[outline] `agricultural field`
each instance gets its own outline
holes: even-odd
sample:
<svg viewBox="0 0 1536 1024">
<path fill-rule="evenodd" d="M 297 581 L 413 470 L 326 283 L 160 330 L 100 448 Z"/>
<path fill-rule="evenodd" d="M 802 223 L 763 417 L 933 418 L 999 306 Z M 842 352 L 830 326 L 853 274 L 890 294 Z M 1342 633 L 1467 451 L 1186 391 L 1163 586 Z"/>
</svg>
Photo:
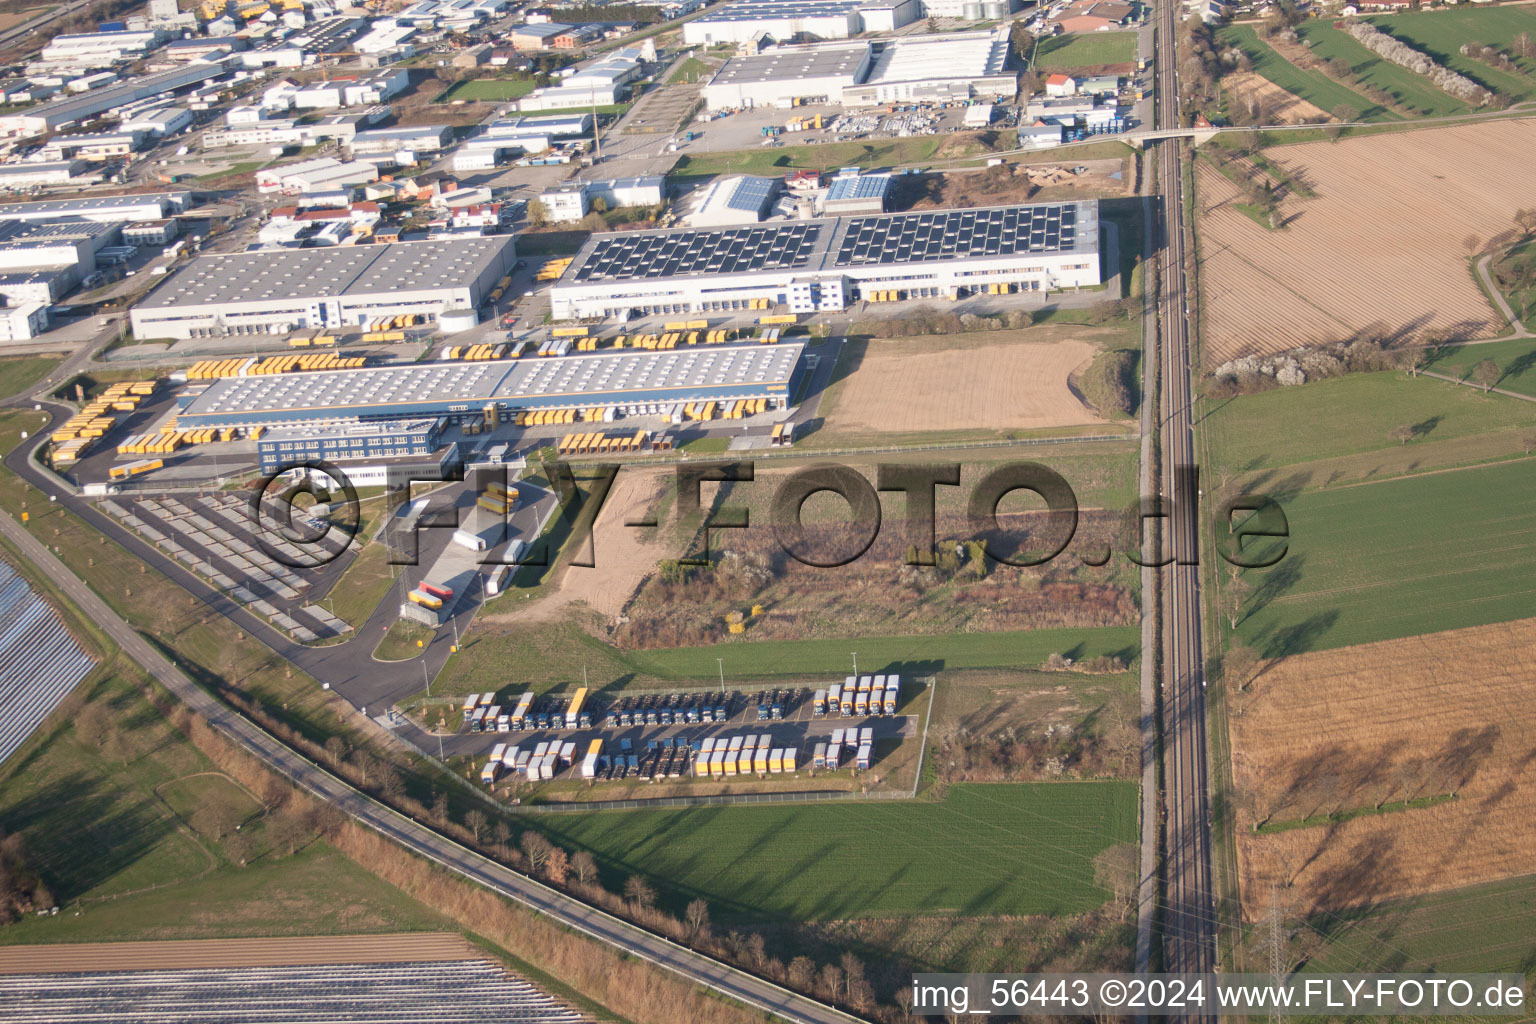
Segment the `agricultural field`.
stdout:
<svg viewBox="0 0 1536 1024">
<path fill-rule="evenodd" d="M 1287 91 L 1261 75 L 1250 71 L 1225 75 L 1221 81 L 1229 111 L 1235 104 L 1244 109 L 1257 108 L 1259 115 L 1255 120 L 1261 124 L 1292 124 L 1336 120 L 1330 113 Z"/>
<path fill-rule="evenodd" d="M 1341 84 L 1315 68 L 1303 70 L 1277 52 L 1267 43 L 1259 38 L 1253 25 L 1228 25 L 1219 29 L 1215 36 L 1223 45 L 1236 47 L 1248 56 L 1254 72 L 1287 94 L 1330 114 L 1343 106 L 1358 112 L 1357 121 L 1396 121 L 1402 119 L 1396 113 L 1372 103 L 1368 98 Z"/>
<path fill-rule="evenodd" d="M 557 843 L 592 850 L 611 889 L 618 889 L 628 875 L 666 865 L 658 880 L 664 905 L 676 910 L 693 897 L 706 897 L 717 919 L 783 918 L 806 921 L 906 915 L 1076 914 L 1102 905 L 1111 895 L 1094 883 L 1093 857 L 1111 845 L 1136 841 L 1136 784 L 1131 782 L 1063 782 L 1013 785 L 954 784 L 939 801 L 841 802 L 783 806 L 700 808 L 677 811 L 602 812 L 538 817 L 538 827 Z"/>
<path fill-rule="evenodd" d="M 1426 377 L 1412 378 L 1404 371 L 1353 374 L 1213 403 L 1205 423 L 1213 450 L 1211 464 L 1218 480 L 1242 479 L 1249 485 L 1293 493 L 1305 487 L 1322 487 L 1391 475 L 1405 453 L 1422 468 L 1437 468 L 1469 461 L 1444 452 L 1461 450 L 1461 440 L 1486 447 L 1486 457 L 1504 454 L 1494 440 L 1532 426 L 1528 404 Z M 1493 358 L 1502 366 L 1516 366 L 1534 346 L 1530 341 L 1460 347 L 1449 351 L 1432 369 L 1449 375 L 1484 358 Z M 1329 476 L 1347 462 L 1368 466 L 1368 476 Z M 1389 435 L 1401 424 L 1420 428 L 1414 440 L 1405 444 Z"/>
<path fill-rule="evenodd" d="M 1100 347 L 1087 340 L 1036 341 L 1033 332 L 1005 332 L 977 335 L 879 340 L 868 342 L 856 366 L 839 385 L 834 407 L 821 429 L 828 437 L 825 443 L 886 433 L 969 430 L 998 432 L 1106 422 L 1083 403 L 1071 388 L 1071 379 L 1089 365 Z"/>
<path fill-rule="evenodd" d="M 459 82 L 440 95 L 435 102 L 442 103 L 457 101 L 486 102 L 504 102 L 520 98 L 531 92 L 536 86 L 536 82 L 531 79 L 472 79 Z"/>
<path fill-rule="evenodd" d="M 1311 952 L 1303 972 L 1404 971 L 1460 972 L 1525 970 L 1536 938 L 1536 877 L 1527 876 L 1384 903 L 1353 913 L 1316 915 L 1298 942 Z M 1263 957 L 1263 951 L 1255 948 L 1251 954 Z"/>
<path fill-rule="evenodd" d="M 1536 671 L 1536 622 L 1528 620 L 1434 633 L 1282 659 L 1263 668 L 1247 693 L 1235 694 L 1231 730 L 1240 872 L 1246 913 L 1254 921 L 1265 914 L 1272 883 L 1279 885 L 1298 914 L 1330 912 L 1527 875 L 1536 834 L 1536 767 L 1527 738 L 1536 723 L 1536 699 L 1528 683 Z M 1428 604 L 1432 597 L 1402 586 L 1393 598 L 1405 604 Z M 1518 538 L 1507 532 L 1483 540 L 1485 548 L 1509 548 Z M 1440 538 L 1477 531 L 1477 523 L 1440 530 Z M 1434 598 L 1452 606 L 1469 595 L 1461 589 Z M 1442 611 L 1433 622 L 1447 625 L 1458 617 Z M 1397 508 L 1395 515 L 1422 515 L 1422 508 Z M 1350 956 L 1347 936 L 1336 956 Z M 1459 902 L 1448 896 L 1442 914 Z M 1463 913 L 1460 928 L 1475 926 Z M 1419 552 L 1400 552 L 1410 562 Z"/>
<path fill-rule="evenodd" d="M 1364 85 L 1385 91 L 1401 107 L 1420 116 L 1437 117 L 1468 113 L 1471 109 L 1467 104 L 1434 85 L 1428 79 L 1375 54 L 1326 20 L 1308 20 L 1295 29 L 1316 57 L 1324 61 L 1337 59 L 1348 63 L 1354 74 Z"/>
<path fill-rule="evenodd" d="M 1495 68 L 1484 62 L 1463 55 L 1459 50 L 1466 44 L 1490 46 L 1509 50 L 1518 35 L 1526 32 L 1536 39 L 1536 15 L 1523 6 L 1489 6 L 1483 9 L 1421 11 L 1367 19 L 1381 30 L 1425 53 L 1439 63 L 1517 100 L 1529 99 L 1536 95 L 1536 60 L 1512 56 L 1517 70 L 1508 71 Z"/>
<path fill-rule="evenodd" d="M 1409 339 L 1432 329 L 1460 339 L 1485 336 L 1502 326 L 1472 275 L 1468 254 L 1513 229 L 1513 214 L 1536 185 L 1536 165 L 1527 157 L 1536 140 L 1536 125 L 1507 121 L 1306 144 L 1268 150 L 1268 157 L 1310 188 L 1314 198 L 1290 196 L 1282 201 L 1283 230 L 1267 230 L 1236 208 L 1238 188 L 1212 169 L 1201 168 L 1197 196 L 1205 302 L 1202 331 L 1205 362 L 1212 366 L 1245 354 L 1276 352 L 1307 343 L 1341 339 L 1366 329 L 1379 329 L 1392 338 Z M 1475 167 L 1464 159 L 1473 150 L 1481 155 Z M 1398 215 L 1409 207 L 1416 212 L 1411 218 Z"/>
<path fill-rule="evenodd" d="M 1236 634 L 1268 658 L 1536 616 L 1536 595 L 1529 583 L 1536 566 L 1536 484 L 1527 462 L 1509 461 L 1398 479 L 1306 491 L 1283 502 L 1290 526 L 1289 554 L 1276 567 L 1245 573 L 1252 589 Z"/>
<path fill-rule="evenodd" d="M 1109 65 L 1129 64 L 1135 62 L 1137 33 L 1133 31 L 1112 31 L 1106 32 L 1068 34 L 1039 39 L 1034 59 L 1034 69 L 1048 73 L 1094 70 Z"/>
</svg>

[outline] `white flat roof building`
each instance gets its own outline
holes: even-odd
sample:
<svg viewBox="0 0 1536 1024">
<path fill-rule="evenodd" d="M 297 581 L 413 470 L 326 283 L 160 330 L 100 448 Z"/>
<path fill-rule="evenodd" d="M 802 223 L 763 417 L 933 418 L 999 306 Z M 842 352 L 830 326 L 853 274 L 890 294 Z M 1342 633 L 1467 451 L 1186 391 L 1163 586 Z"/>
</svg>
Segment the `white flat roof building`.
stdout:
<svg viewBox="0 0 1536 1024">
<path fill-rule="evenodd" d="M 56 35 L 41 52 L 41 59 L 49 62 L 79 64 L 86 66 L 107 66 L 118 61 L 140 57 L 163 44 L 169 37 L 163 30 L 156 29 L 136 32 L 122 31 Z"/>
<path fill-rule="evenodd" d="M 96 196 L 74 199 L 62 199 L 0 204 L 0 219 L 17 220 L 56 220 L 65 218 L 112 222 L 159 220 L 191 208 L 193 195 L 189 192 L 161 192 L 110 196 Z"/>
<path fill-rule="evenodd" d="M 773 47 L 756 54 L 731 57 L 702 88 L 707 108 L 713 110 L 768 106 L 787 107 L 810 102 L 823 102 L 855 107 L 914 101 L 947 102 L 977 98 L 1013 98 L 1017 91 L 1017 73 L 1011 69 L 1008 31 L 1002 29 L 903 36 L 888 40 L 832 42 Z"/>
<path fill-rule="evenodd" d="M 751 176 L 729 176 L 715 179 L 694 194 L 692 208 L 686 216 L 687 223 L 696 228 L 756 223 L 765 217 L 782 183 L 780 179 Z"/>
<path fill-rule="evenodd" d="M 763 106 L 788 107 L 808 102 L 841 104 L 844 90 L 863 81 L 870 69 L 872 58 L 871 46 L 865 41 L 797 46 L 773 47 L 759 54 L 731 57 L 702 88 L 708 110 L 743 109 Z"/>
<path fill-rule="evenodd" d="M 862 13 L 866 0 L 735 0 L 684 25 L 684 43 L 690 45 L 741 44 L 763 31 L 778 42 L 788 42 L 803 34 L 826 40 L 851 38 L 867 30 Z M 921 4 L 916 0 L 894 4 L 889 0 L 877 0 L 871 5 L 878 29 L 889 30 L 899 28 L 921 16 Z"/>
<path fill-rule="evenodd" d="M 50 184 L 65 184 L 84 176 L 89 171 L 89 163 L 80 159 L 63 160 L 0 165 L 0 188 Z"/>
<path fill-rule="evenodd" d="M 446 310 L 475 309 L 515 261 L 515 243 L 509 234 L 317 249 L 290 249 L 200 256 L 171 276 L 130 312 L 133 329 L 138 338 L 185 338 L 254 333 L 283 333 L 294 329 L 364 325 L 379 317 L 409 313 L 423 314 L 432 322 Z"/>
<path fill-rule="evenodd" d="M 857 106 L 916 101 L 946 102 L 977 97 L 1013 99 L 1017 92 L 1017 72 L 1010 68 L 1009 31 L 1004 27 L 991 30 L 913 35 L 876 44 L 876 58 L 866 77 L 857 85 L 844 90 L 843 104 Z"/>
<path fill-rule="evenodd" d="M 12 136 L 24 136 L 54 130 L 69 124 L 83 121 L 107 111 L 139 100 L 166 96 L 178 89 L 219 77 L 226 72 L 223 62 L 209 63 L 196 62 L 190 65 L 155 74 L 135 76 L 122 83 L 83 94 L 55 100 L 0 118 L 0 133 Z"/>
<path fill-rule="evenodd" d="M 841 310 L 874 290 L 896 291 L 906 298 L 964 296 L 993 284 L 1009 284 L 1027 291 L 1050 291 L 1102 284 L 1098 202 L 1088 201 L 858 216 L 724 228 L 623 232 L 592 235 L 551 291 L 552 317 L 558 319 L 744 310 L 764 301 L 798 312 Z"/>
</svg>

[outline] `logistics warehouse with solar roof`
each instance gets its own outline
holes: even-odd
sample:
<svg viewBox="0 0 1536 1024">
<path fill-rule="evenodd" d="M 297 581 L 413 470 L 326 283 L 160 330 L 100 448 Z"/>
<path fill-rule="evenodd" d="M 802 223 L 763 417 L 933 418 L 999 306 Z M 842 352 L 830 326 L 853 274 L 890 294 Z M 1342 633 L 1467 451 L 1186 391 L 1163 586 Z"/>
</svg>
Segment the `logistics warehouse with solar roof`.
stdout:
<svg viewBox="0 0 1536 1024">
<path fill-rule="evenodd" d="M 433 323 L 447 310 L 475 310 L 515 262 L 515 243 L 510 234 L 379 244 L 200 255 L 175 273 L 130 311 L 135 337 L 182 339 L 240 334 L 283 333 L 303 328 L 335 328 L 359 326 L 386 316 L 417 313 Z"/>
<path fill-rule="evenodd" d="M 743 310 L 786 304 L 792 312 L 836 311 L 878 292 L 898 292 L 902 298 L 962 297 L 1005 284 L 1010 290 L 1054 291 L 1102 284 L 1098 203 L 1091 201 L 853 216 L 719 228 L 620 232 L 593 235 L 550 291 L 553 318 L 566 319 Z"/>
<path fill-rule="evenodd" d="M 480 417 L 503 422 L 519 411 L 610 408 L 619 416 L 668 416 L 682 403 L 766 399 L 770 408 L 784 408 L 793 395 L 801 368 L 802 343 L 686 347 L 659 351 L 625 349 L 550 358 L 421 364 L 364 369 L 224 378 L 199 391 L 190 387 L 180 399 L 177 428 L 293 428 L 318 434 L 364 424 L 388 424 L 390 432 L 403 432 L 424 421 L 440 422 L 459 417 Z"/>
</svg>

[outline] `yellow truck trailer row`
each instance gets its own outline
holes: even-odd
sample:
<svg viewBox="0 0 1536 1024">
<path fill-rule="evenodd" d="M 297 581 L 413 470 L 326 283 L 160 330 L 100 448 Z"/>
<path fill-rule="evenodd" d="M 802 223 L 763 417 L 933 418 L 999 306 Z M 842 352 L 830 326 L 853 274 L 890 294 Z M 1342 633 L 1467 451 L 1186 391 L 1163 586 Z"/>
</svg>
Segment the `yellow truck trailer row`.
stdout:
<svg viewBox="0 0 1536 1024">
<path fill-rule="evenodd" d="M 577 455 L 615 453 L 628 453 L 645 451 L 651 445 L 649 432 L 641 430 L 632 435 L 609 436 L 606 432 L 581 433 L 564 435 L 557 444 L 557 451 L 563 455 Z M 653 450 L 666 450 L 658 444 Z"/>
</svg>

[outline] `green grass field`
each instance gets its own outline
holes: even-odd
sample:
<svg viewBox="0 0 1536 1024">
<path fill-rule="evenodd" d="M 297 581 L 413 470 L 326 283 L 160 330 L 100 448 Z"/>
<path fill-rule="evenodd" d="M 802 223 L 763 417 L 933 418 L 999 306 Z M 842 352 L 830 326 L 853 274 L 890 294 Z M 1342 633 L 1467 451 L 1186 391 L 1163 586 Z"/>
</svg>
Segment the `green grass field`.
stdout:
<svg viewBox="0 0 1536 1024">
<path fill-rule="evenodd" d="M 1422 377 L 1415 379 L 1397 371 L 1351 375 L 1207 404 L 1205 427 L 1214 442 L 1218 472 L 1253 472 L 1350 454 L 1402 447 L 1388 435 L 1398 425 L 1417 425 L 1422 431 L 1421 441 L 1433 442 L 1532 425 L 1532 409 L 1525 403 Z M 1497 346 L 1469 346 L 1468 354 Z"/>
<path fill-rule="evenodd" d="M 1398 121 L 1402 118 L 1394 112 L 1371 102 L 1368 98 L 1335 81 L 1319 71 L 1302 71 L 1260 39 L 1252 25 L 1229 25 L 1218 30 L 1217 39 L 1225 45 L 1235 46 L 1248 56 L 1255 72 L 1282 88 L 1330 113 L 1342 106 L 1359 112 L 1359 121 Z"/>
<path fill-rule="evenodd" d="M 275 847 L 258 801 L 221 774 L 128 683 L 109 667 L 96 672 L 106 682 L 83 685 L 117 729 L 109 741 L 81 736 L 81 713 L 45 725 L 40 736 L 8 762 L 0 786 L 0 830 L 19 836 L 62 910 L 54 918 L 28 918 L 0 930 L 0 943 L 22 943 L 344 933 L 453 928 L 452 923 L 416 903 L 312 836 L 292 855 Z M 242 825 L 240 832 L 217 833 L 205 815 L 223 805 L 223 830 Z"/>
<path fill-rule="evenodd" d="M 708 899 L 716 916 L 767 917 L 814 920 L 903 915 L 985 915 L 1068 914 L 1098 907 L 1108 895 L 1094 883 L 1093 857 L 1110 845 L 1136 841 L 1136 784 L 1125 782 L 1071 782 L 1022 785 L 954 785 L 942 802 L 841 803 L 559 815 L 538 819 L 541 828 L 558 841 L 591 849 L 615 889 L 630 874 L 643 869 L 665 880 L 664 903 L 679 906 L 698 895 Z"/>
<path fill-rule="evenodd" d="M 1434 60 L 1489 87 L 1517 99 L 1529 99 L 1536 95 L 1536 61 L 1515 57 L 1518 73 L 1506 72 L 1461 54 L 1461 45 L 1471 43 L 1507 48 L 1522 31 L 1536 36 L 1536 13 L 1525 7 L 1489 7 L 1485 9 L 1444 10 L 1408 13 L 1370 19 L 1377 27 L 1430 56 Z"/>
<path fill-rule="evenodd" d="M 1237 633 L 1270 657 L 1536 616 L 1536 487 L 1530 462 L 1519 461 L 1299 494 L 1284 503 L 1290 526 L 1289 555 L 1275 567 L 1246 573 L 1253 590 Z"/>
<path fill-rule="evenodd" d="M 669 80 L 667 84 L 693 84 L 699 81 L 701 75 L 707 75 L 711 70 L 711 66 L 694 57 L 689 57 L 678 66 Z"/>
<path fill-rule="evenodd" d="M 443 103 L 459 100 L 489 102 L 504 102 L 520 98 L 531 92 L 537 86 L 533 79 L 473 79 L 459 82 L 442 93 L 434 102 Z"/>
<path fill-rule="evenodd" d="M 1469 378 L 1474 366 L 1485 359 L 1492 359 L 1499 367 L 1502 373 L 1496 387 L 1536 397 L 1536 342 L 1527 338 L 1491 344 L 1465 345 L 1449 350 L 1430 366 L 1432 370 L 1465 379 Z"/>
<path fill-rule="evenodd" d="M 64 360 L 61 354 L 41 354 L 0 358 L 0 391 L 6 395 L 19 394 L 29 390 L 36 385 Z"/>
<path fill-rule="evenodd" d="M 1471 109 L 1466 104 L 1440 89 L 1421 76 L 1375 55 L 1346 34 L 1325 21 L 1313 20 L 1298 26 L 1297 31 L 1318 57 L 1324 60 L 1339 59 L 1347 62 L 1362 82 L 1391 94 L 1398 103 L 1423 116 L 1443 116 L 1466 113 Z"/>
<path fill-rule="evenodd" d="M 1040 40 L 1034 57 L 1037 70 L 1049 72 L 1063 72 L 1112 64 L 1132 63 L 1135 59 L 1137 35 L 1134 31 L 1058 35 Z"/>
</svg>

